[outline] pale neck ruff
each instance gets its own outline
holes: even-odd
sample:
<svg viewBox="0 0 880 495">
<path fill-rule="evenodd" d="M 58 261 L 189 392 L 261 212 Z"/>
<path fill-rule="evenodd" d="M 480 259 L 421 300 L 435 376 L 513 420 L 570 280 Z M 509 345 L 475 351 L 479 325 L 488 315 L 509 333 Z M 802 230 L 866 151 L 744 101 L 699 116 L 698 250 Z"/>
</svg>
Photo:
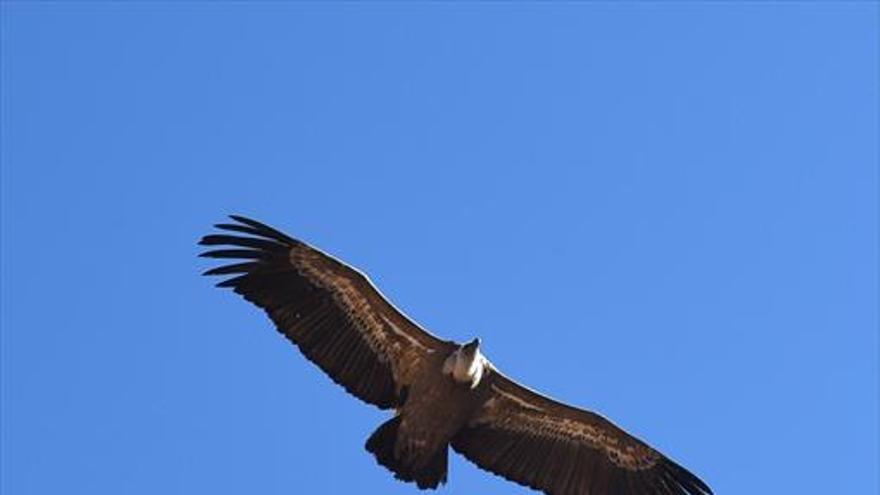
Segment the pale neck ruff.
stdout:
<svg viewBox="0 0 880 495">
<path fill-rule="evenodd" d="M 469 384 L 470 388 L 476 388 L 482 379 L 487 361 L 477 348 L 470 359 L 460 348 L 451 354 L 445 361 L 443 367 L 443 373 L 450 375 L 457 382 L 463 384 Z"/>
</svg>

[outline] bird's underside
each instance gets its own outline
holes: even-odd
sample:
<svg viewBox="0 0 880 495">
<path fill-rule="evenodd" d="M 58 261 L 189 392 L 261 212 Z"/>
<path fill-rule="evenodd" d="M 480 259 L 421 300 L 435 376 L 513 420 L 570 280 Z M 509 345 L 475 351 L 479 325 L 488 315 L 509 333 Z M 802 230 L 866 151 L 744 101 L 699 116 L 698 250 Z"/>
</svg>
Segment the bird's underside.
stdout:
<svg viewBox="0 0 880 495">
<path fill-rule="evenodd" d="M 427 332 L 394 307 L 361 272 L 320 251 L 263 224 L 240 216 L 232 216 L 234 223 L 215 225 L 226 233 L 203 236 L 199 244 L 213 247 L 200 256 L 235 261 L 206 271 L 205 275 L 230 275 L 217 286 L 230 288 L 264 310 L 281 333 L 335 381 L 357 398 L 383 409 L 395 409 L 396 415 L 378 428 L 367 441 L 366 448 L 399 479 L 415 483 L 420 488 L 435 488 L 446 482 L 448 446 L 480 467 L 515 482 L 554 495 L 711 495 L 709 487 L 687 470 L 597 414 L 552 400 L 506 378 L 479 353 L 479 340 L 463 345 L 441 339 Z"/>
</svg>

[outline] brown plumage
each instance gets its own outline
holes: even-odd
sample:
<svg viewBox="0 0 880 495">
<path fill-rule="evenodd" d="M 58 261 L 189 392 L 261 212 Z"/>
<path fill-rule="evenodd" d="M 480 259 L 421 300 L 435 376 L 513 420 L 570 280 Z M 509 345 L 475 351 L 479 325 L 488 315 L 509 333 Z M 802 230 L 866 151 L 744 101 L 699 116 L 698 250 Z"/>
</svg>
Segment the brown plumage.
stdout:
<svg viewBox="0 0 880 495">
<path fill-rule="evenodd" d="M 479 353 L 479 339 L 464 345 L 439 339 L 414 323 L 384 298 L 363 273 L 320 251 L 254 220 L 232 215 L 233 223 L 215 225 L 221 230 L 237 233 L 206 235 L 199 244 L 219 247 L 200 256 L 241 261 L 206 271 L 205 275 L 234 275 L 216 285 L 230 288 L 266 311 L 279 330 L 309 358 L 352 395 L 383 409 L 395 409 L 398 414 L 375 430 L 365 447 L 399 479 L 415 483 L 420 488 L 435 488 L 446 482 L 448 446 L 481 467 L 515 482 L 554 495 L 711 495 L 707 485 L 682 467 L 598 415 L 549 399 L 505 377 Z"/>
</svg>

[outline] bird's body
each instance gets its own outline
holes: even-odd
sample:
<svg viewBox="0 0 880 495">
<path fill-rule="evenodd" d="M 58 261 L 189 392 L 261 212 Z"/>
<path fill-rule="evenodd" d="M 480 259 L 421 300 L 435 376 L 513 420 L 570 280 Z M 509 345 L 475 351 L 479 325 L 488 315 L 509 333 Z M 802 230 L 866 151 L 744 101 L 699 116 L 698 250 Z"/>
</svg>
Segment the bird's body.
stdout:
<svg viewBox="0 0 880 495">
<path fill-rule="evenodd" d="M 412 385 L 407 389 L 405 402 L 392 422 L 399 421 L 396 438 L 392 449 L 393 457 L 385 459 L 368 444 L 366 448 L 378 456 L 381 463 L 393 471 L 399 463 L 404 470 L 410 468 L 417 472 L 433 461 L 445 463 L 449 443 L 464 426 L 484 400 L 487 390 L 485 386 L 481 386 L 481 378 L 488 363 L 472 343 L 471 352 L 467 353 L 467 345 L 457 349 L 446 356 L 439 354 L 426 361 L 423 369 L 418 372 Z M 445 468 L 441 479 L 426 479 L 420 484 L 430 487 L 434 481 L 445 481 Z"/>
<path fill-rule="evenodd" d="M 373 447 L 368 440 L 367 447 L 381 463 L 405 479 L 408 472 L 414 473 L 411 477 L 423 487 L 432 487 L 446 480 L 446 462 L 448 447 L 455 434 L 460 431 L 479 404 L 483 389 L 471 387 L 467 384 L 458 382 L 443 372 L 444 359 L 430 360 L 418 379 L 408 389 L 405 402 L 391 422 L 399 422 L 394 443 L 387 445 L 394 457 L 384 457 L 379 446 Z M 432 461 L 440 464 L 436 477 L 425 477 L 421 479 L 415 474 L 424 470 Z"/>
<path fill-rule="evenodd" d="M 204 253 L 205 257 L 247 260 L 209 270 L 206 275 L 236 275 L 217 285 L 231 288 L 266 311 L 281 332 L 325 372 L 354 396 L 383 409 L 394 409 L 395 415 L 374 432 L 365 445 L 368 451 L 400 480 L 416 483 L 419 488 L 435 488 L 446 481 L 449 446 L 479 466 L 518 483 L 557 495 L 707 495 L 712 491 L 693 474 L 596 414 L 549 399 L 505 377 L 479 352 L 479 338 L 465 345 L 443 340 L 425 331 L 387 301 L 365 275 L 340 261 L 259 222 L 234 215 L 235 224 L 219 224 L 218 228 L 247 235 L 205 235 L 200 244 L 226 247 Z"/>
</svg>

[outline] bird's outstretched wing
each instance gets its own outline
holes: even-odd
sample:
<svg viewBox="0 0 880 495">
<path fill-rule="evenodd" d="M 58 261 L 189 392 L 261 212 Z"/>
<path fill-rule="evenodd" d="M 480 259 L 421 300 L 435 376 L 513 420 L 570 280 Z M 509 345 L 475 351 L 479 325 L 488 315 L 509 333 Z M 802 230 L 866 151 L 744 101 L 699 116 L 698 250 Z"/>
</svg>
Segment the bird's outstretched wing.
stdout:
<svg viewBox="0 0 880 495">
<path fill-rule="evenodd" d="M 217 224 L 218 229 L 246 235 L 215 234 L 204 236 L 198 244 L 220 248 L 204 252 L 200 256 L 240 261 L 208 270 L 204 275 L 235 275 L 216 285 L 230 288 L 264 310 L 283 334 L 335 381 L 356 397 L 384 409 L 400 406 L 403 392 L 421 365 L 435 352 L 449 353 L 455 345 L 431 335 L 409 319 L 386 300 L 363 273 L 324 253 L 259 222 L 239 216 L 230 216 L 236 223 Z"/>
<path fill-rule="evenodd" d="M 569 406 L 546 397 L 516 383 L 493 369 L 489 376 L 489 388 L 486 400 L 467 426 L 452 441 L 453 448 L 480 467 L 517 483 L 555 495 L 712 495 L 710 488 L 693 474 L 597 414 Z"/>
</svg>

